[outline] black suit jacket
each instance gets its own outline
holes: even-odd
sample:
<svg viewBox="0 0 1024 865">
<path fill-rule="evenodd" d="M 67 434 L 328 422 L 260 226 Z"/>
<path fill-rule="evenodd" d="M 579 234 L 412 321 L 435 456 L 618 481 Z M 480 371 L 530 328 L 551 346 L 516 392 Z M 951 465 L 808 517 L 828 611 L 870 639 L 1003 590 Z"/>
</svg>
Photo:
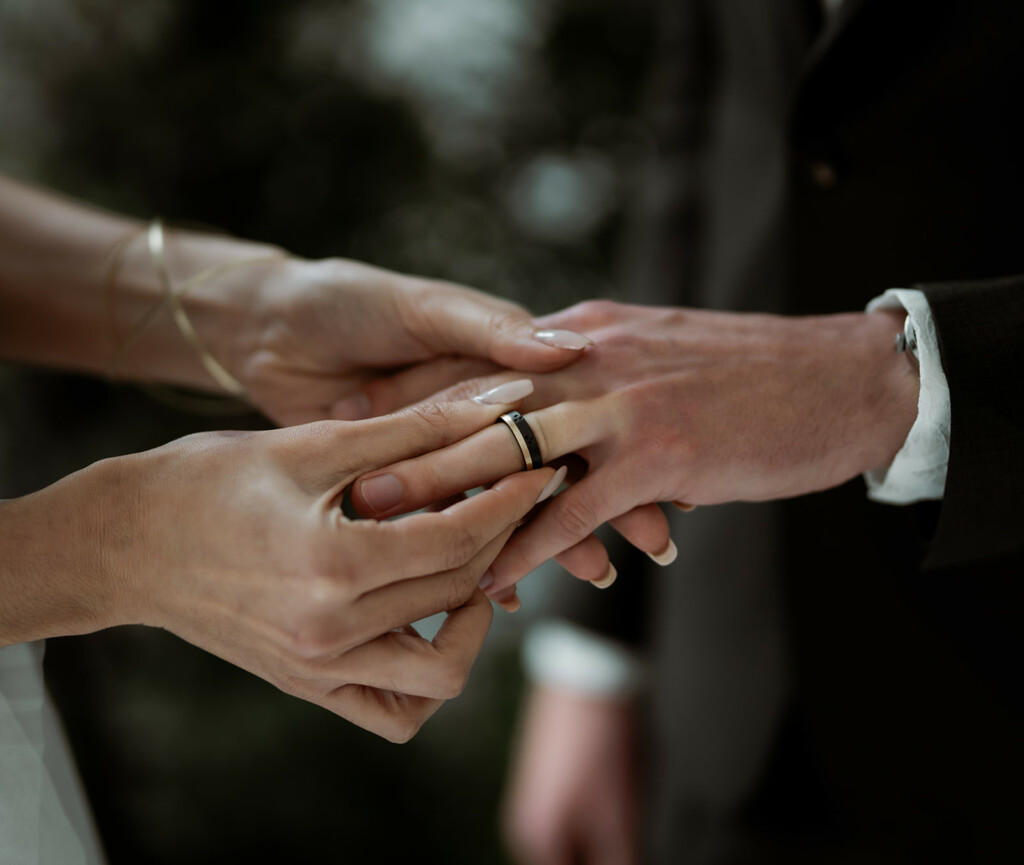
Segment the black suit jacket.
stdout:
<svg viewBox="0 0 1024 865">
<path fill-rule="evenodd" d="M 624 579 L 604 598 L 583 592 L 576 611 L 584 625 L 618 628 L 645 579 L 657 598 L 648 633 L 657 664 L 650 741 L 659 758 L 651 802 L 659 861 L 800 861 L 801 849 L 811 861 L 1020 861 L 1020 586 L 1024 573 L 1024 192 L 1024 5 L 1010 0 L 850 0 L 823 26 L 817 3 L 787 0 L 671 0 L 665 3 L 654 100 L 656 140 L 633 248 L 634 300 L 805 314 L 857 310 L 890 286 L 920 286 L 932 307 L 953 405 L 949 471 L 942 505 L 884 506 L 868 502 L 861 482 L 786 503 L 704 509 L 672 519 L 681 557 L 667 575 L 620 550 Z"/>
</svg>

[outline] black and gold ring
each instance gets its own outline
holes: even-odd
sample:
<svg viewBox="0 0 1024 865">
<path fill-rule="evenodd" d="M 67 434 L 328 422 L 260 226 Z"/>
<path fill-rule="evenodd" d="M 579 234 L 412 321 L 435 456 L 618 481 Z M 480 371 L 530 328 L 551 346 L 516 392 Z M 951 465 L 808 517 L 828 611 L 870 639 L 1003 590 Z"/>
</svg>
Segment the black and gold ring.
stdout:
<svg viewBox="0 0 1024 865">
<path fill-rule="evenodd" d="M 543 466 L 543 460 L 537 440 L 530 425 L 520 412 L 513 410 L 500 416 L 496 423 L 505 423 L 512 433 L 521 451 L 524 461 L 527 470 L 538 469 Z"/>
</svg>

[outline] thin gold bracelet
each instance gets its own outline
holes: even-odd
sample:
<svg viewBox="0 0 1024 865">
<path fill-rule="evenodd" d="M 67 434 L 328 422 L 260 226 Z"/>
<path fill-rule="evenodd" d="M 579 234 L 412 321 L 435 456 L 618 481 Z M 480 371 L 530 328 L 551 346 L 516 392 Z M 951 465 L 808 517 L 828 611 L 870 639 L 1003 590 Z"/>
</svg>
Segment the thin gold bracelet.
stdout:
<svg viewBox="0 0 1024 865">
<path fill-rule="evenodd" d="M 169 311 L 181 334 L 193 349 L 203 366 L 217 384 L 233 397 L 244 400 L 247 395 L 244 386 L 216 360 L 203 343 L 183 308 L 182 299 L 192 289 L 231 271 L 245 267 L 280 260 L 280 254 L 235 260 L 210 267 L 182 282 L 176 288 L 172 284 L 166 262 L 164 225 L 162 219 L 156 217 L 145 230 L 146 240 L 151 262 L 161 289 L 161 298 L 144 314 L 122 340 L 117 333 L 113 302 L 117 279 L 130 246 L 142 232 L 133 233 L 118 243 L 109 257 L 104 282 L 105 317 L 109 339 L 112 347 L 110 374 L 114 378 L 127 351 L 157 319 L 165 309 Z"/>
</svg>

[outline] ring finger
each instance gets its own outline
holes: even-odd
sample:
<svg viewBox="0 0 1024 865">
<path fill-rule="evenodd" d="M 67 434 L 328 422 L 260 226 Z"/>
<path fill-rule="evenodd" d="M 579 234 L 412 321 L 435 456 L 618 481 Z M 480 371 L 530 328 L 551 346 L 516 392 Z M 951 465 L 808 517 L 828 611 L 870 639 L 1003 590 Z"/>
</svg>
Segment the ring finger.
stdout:
<svg viewBox="0 0 1024 865">
<path fill-rule="evenodd" d="M 363 476 L 352 486 L 352 503 L 359 515 L 380 519 L 411 511 L 456 494 L 496 480 L 524 468 L 524 453 L 508 425 L 500 422 L 450 446 L 419 457 L 402 461 Z M 537 441 L 544 462 L 584 449 L 602 439 L 602 430 L 594 420 L 602 415 L 592 400 L 584 403 L 565 402 L 527 414 L 525 418 Z"/>
</svg>

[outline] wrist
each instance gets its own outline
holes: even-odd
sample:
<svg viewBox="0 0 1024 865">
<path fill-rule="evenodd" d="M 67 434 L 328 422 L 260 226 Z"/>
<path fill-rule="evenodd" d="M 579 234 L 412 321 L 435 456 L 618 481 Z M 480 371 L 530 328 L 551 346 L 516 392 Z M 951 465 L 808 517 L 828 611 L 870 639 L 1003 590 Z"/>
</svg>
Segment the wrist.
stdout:
<svg viewBox="0 0 1024 865">
<path fill-rule="evenodd" d="M 903 333 L 906 314 L 901 310 L 881 309 L 863 314 L 865 329 L 865 349 L 873 353 L 877 359 L 875 380 L 868 391 L 869 408 L 873 421 L 873 447 L 869 448 L 864 472 L 889 465 L 905 442 L 917 416 L 920 387 L 919 369 L 914 357 L 906 351 L 897 351 L 896 336 Z"/>
<path fill-rule="evenodd" d="M 259 288 L 285 260 L 284 252 L 275 247 L 207 234 L 164 229 L 160 238 L 161 255 L 154 254 L 151 235 L 144 231 L 128 245 L 110 284 L 108 324 L 118 372 L 133 377 L 215 391 L 231 390 L 230 381 L 241 377 L 249 348 Z"/>
<path fill-rule="evenodd" d="M 130 621 L 126 574 L 118 566 L 123 549 L 133 530 L 122 519 L 130 514 L 135 497 L 127 490 L 119 460 L 106 460 L 75 473 L 38 492 L 0 503 L 0 549 L 4 550 L 0 570 L 0 645 L 30 641 L 56 636 L 88 633 Z M 108 502 L 117 498 L 122 521 L 119 525 Z M 111 475 L 122 475 L 122 480 L 115 481 Z"/>
</svg>

